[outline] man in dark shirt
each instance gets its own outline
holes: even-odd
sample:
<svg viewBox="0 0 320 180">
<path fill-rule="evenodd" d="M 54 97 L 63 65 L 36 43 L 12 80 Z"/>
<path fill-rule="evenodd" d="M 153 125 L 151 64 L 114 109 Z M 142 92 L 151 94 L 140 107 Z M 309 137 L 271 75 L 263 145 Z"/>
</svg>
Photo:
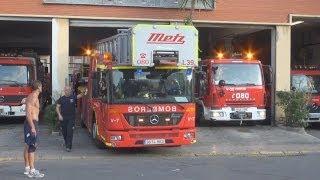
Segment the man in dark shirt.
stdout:
<svg viewBox="0 0 320 180">
<path fill-rule="evenodd" d="M 77 99 L 82 97 L 83 95 L 82 94 L 78 95 L 77 96 L 72 94 L 71 88 L 67 85 L 64 89 L 64 93 L 65 95 L 59 98 L 57 102 L 56 111 L 58 115 L 58 119 L 61 121 L 62 127 L 62 133 L 64 138 L 66 149 L 69 153 L 71 151 L 72 147 L 73 132 L 75 123 L 76 109 L 76 107 Z"/>
</svg>

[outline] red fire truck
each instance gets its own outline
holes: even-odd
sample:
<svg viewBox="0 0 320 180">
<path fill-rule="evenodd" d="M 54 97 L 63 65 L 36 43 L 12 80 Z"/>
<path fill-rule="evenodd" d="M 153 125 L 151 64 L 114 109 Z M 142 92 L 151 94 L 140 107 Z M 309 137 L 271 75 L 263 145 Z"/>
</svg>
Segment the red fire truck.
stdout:
<svg viewBox="0 0 320 180">
<path fill-rule="evenodd" d="M 16 53 L 9 53 L 1 52 L 0 55 L 0 117 L 22 117 L 26 115 L 25 109 L 25 105 L 21 104 L 22 99 L 26 97 L 32 90 L 31 86 L 31 82 L 39 77 L 39 71 L 40 63 L 39 65 L 40 60 L 34 57 L 34 53 L 22 53 L 25 55 L 19 55 Z"/>
<path fill-rule="evenodd" d="M 306 119 L 306 122 L 310 123 L 319 122 L 320 122 L 320 68 L 319 66 L 311 65 L 295 65 L 292 70 L 291 73 L 291 85 L 292 89 L 306 91 L 304 92 L 310 93 L 312 98 L 311 99 L 310 103 L 308 106 L 309 111 L 309 115 Z"/>
<path fill-rule="evenodd" d="M 192 26 L 154 25 L 137 25 L 130 29 L 119 29 L 117 35 L 101 40 L 97 44 L 95 53 L 91 56 L 88 83 L 88 93 L 82 100 L 82 111 L 81 115 L 83 124 L 87 127 L 98 147 L 108 146 L 113 147 L 177 146 L 195 143 L 195 106 L 193 94 L 194 84 L 193 72 L 198 60 L 198 31 Z"/>
<path fill-rule="evenodd" d="M 197 115 L 199 121 L 205 120 L 208 121 L 240 121 L 241 124 L 244 121 L 261 121 L 266 119 L 266 108 L 267 94 L 264 82 L 263 67 L 260 61 L 253 59 L 253 53 L 248 53 L 245 58 L 235 58 L 225 59 L 221 53 L 219 53 L 216 59 L 212 59 L 202 60 L 199 66 L 201 71 L 197 79 L 198 85 L 197 94 L 198 98 Z"/>
</svg>

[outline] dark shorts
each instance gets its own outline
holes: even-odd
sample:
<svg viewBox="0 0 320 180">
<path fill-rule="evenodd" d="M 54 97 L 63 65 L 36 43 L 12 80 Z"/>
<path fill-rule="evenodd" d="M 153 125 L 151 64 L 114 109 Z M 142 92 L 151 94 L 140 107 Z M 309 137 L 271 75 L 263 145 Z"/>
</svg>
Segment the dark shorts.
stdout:
<svg viewBox="0 0 320 180">
<path fill-rule="evenodd" d="M 36 132 L 37 132 L 36 136 L 32 135 L 31 130 L 31 128 L 28 123 L 27 120 L 25 120 L 24 125 L 24 137 L 25 143 L 29 146 L 28 151 L 30 153 L 35 152 L 36 149 L 38 145 L 38 123 L 37 121 L 33 121 L 35 126 Z"/>
</svg>

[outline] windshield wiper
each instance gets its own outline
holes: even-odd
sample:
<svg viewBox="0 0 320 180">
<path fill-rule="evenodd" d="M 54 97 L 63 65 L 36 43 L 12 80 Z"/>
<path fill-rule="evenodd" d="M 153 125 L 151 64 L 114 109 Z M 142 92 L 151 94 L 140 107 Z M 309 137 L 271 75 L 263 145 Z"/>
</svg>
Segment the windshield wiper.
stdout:
<svg viewBox="0 0 320 180">
<path fill-rule="evenodd" d="M 179 106 L 180 107 L 184 110 L 185 110 L 185 107 L 178 103 L 174 103 L 174 104 Z"/>
<path fill-rule="evenodd" d="M 18 86 L 22 86 L 23 85 L 19 83 L 19 82 L 11 80 L 0 80 L 0 81 L 7 82 L 11 82 Z M 8 84 L 11 85 L 13 84 Z"/>
<path fill-rule="evenodd" d="M 232 83 L 226 83 L 225 86 L 236 86 L 236 84 Z"/>
<path fill-rule="evenodd" d="M 158 100 L 153 102 L 158 103 L 156 102 L 161 103 L 169 103 L 167 104 L 173 103 L 178 106 L 181 107 L 184 111 L 185 107 L 178 103 L 169 101 L 163 101 L 165 100 L 161 101 Z"/>
<path fill-rule="evenodd" d="M 243 83 L 245 84 L 240 84 L 243 85 L 252 86 L 256 86 L 256 84 L 254 83 Z"/>
</svg>

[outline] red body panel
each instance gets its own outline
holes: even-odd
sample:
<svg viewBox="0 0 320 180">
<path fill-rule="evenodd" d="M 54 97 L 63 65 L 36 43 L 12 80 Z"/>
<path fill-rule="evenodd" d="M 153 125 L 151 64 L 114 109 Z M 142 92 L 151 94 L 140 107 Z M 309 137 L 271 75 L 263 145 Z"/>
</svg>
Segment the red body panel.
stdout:
<svg viewBox="0 0 320 180">
<path fill-rule="evenodd" d="M 86 126 L 89 132 L 93 131 L 92 127 L 94 120 L 97 125 L 97 129 L 98 139 L 108 146 L 113 147 L 143 147 L 166 146 L 177 146 L 191 144 L 196 142 L 195 133 L 195 103 L 179 103 L 178 105 L 174 103 L 162 104 L 110 104 L 98 99 L 91 98 L 92 96 L 92 72 L 96 72 L 96 61 L 92 59 L 90 66 L 90 70 L 88 84 L 88 95 L 82 98 L 80 103 L 81 115 Z M 134 115 L 138 114 L 143 115 L 157 114 L 158 115 L 162 113 L 178 113 L 183 114 L 178 124 L 167 126 L 163 125 L 145 126 L 134 126 L 129 124 L 125 116 L 127 113 Z M 159 145 L 144 145 L 143 141 L 149 139 L 165 139 L 166 143 Z M 111 140 L 110 136 L 121 135 L 123 139 L 119 141 Z M 193 137 L 189 138 L 184 137 L 185 133 L 191 133 Z M 150 106 L 152 110 L 151 112 Z"/>
<path fill-rule="evenodd" d="M 148 106 L 158 110 L 158 112 L 151 112 L 151 110 L 147 110 L 146 106 L 139 104 L 134 104 L 122 105 L 117 104 L 111 105 L 104 103 L 102 101 L 93 99 L 89 100 L 85 98 L 82 101 L 83 106 L 82 110 L 86 111 L 85 118 L 85 123 L 89 131 L 92 131 L 93 114 L 94 114 L 98 128 L 99 138 L 104 141 L 105 144 L 114 147 L 141 147 L 146 146 L 138 143 L 146 139 L 165 138 L 171 142 L 162 146 L 174 146 L 190 144 L 195 141 L 195 137 L 188 139 L 184 138 L 184 132 L 191 132 L 195 136 L 195 105 L 192 103 L 180 104 L 180 106 L 169 104 L 149 104 Z M 132 126 L 126 121 L 125 114 L 138 114 L 140 115 L 146 113 L 175 113 L 183 113 L 183 116 L 179 124 L 172 126 L 140 126 L 142 127 Z M 120 141 L 110 141 L 110 135 L 121 135 L 124 139 Z"/>
<path fill-rule="evenodd" d="M 32 90 L 31 86 L 27 85 L 28 86 L 16 86 L 12 87 L 7 85 L 1 85 L 0 83 L 0 97 L 6 100 L 1 100 L 4 102 L 0 102 L 0 106 L 5 106 L 9 107 L 16 106 L 21 106 L 21 99 L 29 95 L 32 91 Z M 23 57 L 0 57 L 0 65 L 19 65 L 28 66 L 33 68 L 34 64 L 34 60 L 33 58 Z M 34 80 L 36 76 L 33 70 L 32 69 L 30 76 L 30 80 L 32 81 Z M 6 101 L 9 97 L 9 102 Z"/>
<path fill-rule="evenodd" d="M 203 101 L 205 106 L 211 108 L 233 107 L 250 106 L 261 108 L 265 108 L 266 104 L 266 91 L 264 85 L 260 86 L 243 86 L 239 87 L 229 86 L 220 87 L 214 84 L 211 78 L 213 71 L 208 71 L 208 90 L 207 88 L 208 93 L 204 96 Z M 259 64 L 261 68 L 261 63 L 256 60 L 235 60 L 225 59 L 219 60 L 213 59 L 215 60 L 205 60 L 203 64 L 208 65 L 208 69 L 210 70 L 214 64 L 232 64 L 236 63 L 247 64 Z M 249 95 L 248 97 L 241 97 L 242 94 Z"/>
</svg>

